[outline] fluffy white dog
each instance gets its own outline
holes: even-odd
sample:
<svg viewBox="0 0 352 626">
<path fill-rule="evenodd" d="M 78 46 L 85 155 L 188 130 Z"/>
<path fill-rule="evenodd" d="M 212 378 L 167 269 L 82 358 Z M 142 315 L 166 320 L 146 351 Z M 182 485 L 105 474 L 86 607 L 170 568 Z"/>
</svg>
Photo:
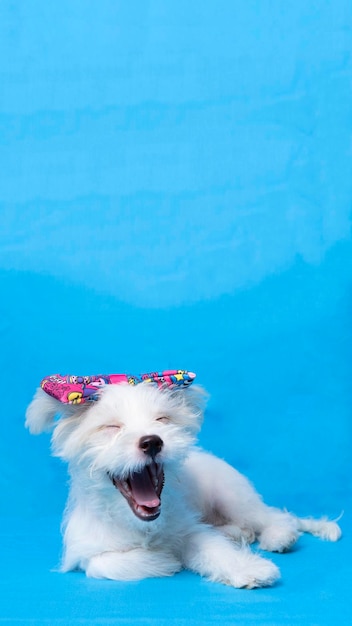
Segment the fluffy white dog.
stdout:
<svg viewBox="0 0 352 626">
<path fill-rule="evenodd" d="M 62 404 L 39 388 L 28 409 L 26 424 L 33 434 L 53 428 L 53 454 L 68 462 L 71 479 L 70 493 L 64 520 L 64 551 L 62 571 L 81 569 L 90 577 L 114 579 L 122 581 L 171 575 L 185 567 L 212 580 L 238 587 L 250 588 L 269 585 L 279 578 L 279 570 L 271 561 L 251 552 L 248 544 L 258 540 L 260 549 L 282 552 L 291 548 L 303 531 L 335 542 L 341 534 L 338 524 L 325 520 L 301 519 L 286 512 L 266 506 L 247 479 L 223 461 L 194 447 L 195 437 L 201 424 L 205 394 L 200 387 L 181 389 L 160 388 L 147 382 L 135 385 L 123 384 L 105 386 L 99 392 L 97 401 L 84 404 Z"/>
</svg>

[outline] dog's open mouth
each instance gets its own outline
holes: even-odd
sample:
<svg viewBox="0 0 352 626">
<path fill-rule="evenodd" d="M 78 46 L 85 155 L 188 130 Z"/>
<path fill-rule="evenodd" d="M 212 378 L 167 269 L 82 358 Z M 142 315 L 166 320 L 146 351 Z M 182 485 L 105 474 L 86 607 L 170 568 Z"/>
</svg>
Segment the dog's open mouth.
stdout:
<svg viewBox="0 0 352 626">
<path fill-rule="evenodd" d="M 122 479 L 115 475 L 109 475 L 114 485 L 126 499 L 134 514 L 140 519 L 144 521 L 154 521 L 160 514 L 161 504 L 160 497 L 164 483 L 164 473 L 162 464 L 153 461 L 149 464 L 144 466 L 140 471 L 131 473 L 127 478 Z"/>
</svg>

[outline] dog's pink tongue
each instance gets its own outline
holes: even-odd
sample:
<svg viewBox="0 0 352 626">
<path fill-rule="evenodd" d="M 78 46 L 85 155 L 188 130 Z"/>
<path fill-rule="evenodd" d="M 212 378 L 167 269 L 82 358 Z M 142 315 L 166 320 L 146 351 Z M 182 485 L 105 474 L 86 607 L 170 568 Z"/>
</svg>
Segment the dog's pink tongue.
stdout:
<svg viewBox="0 0 352 626">
<path fill-rule="evenodd" d="M 157 507 L 160 503 L 160 499 L 157 495 L 148 470 L 145 467 L 141 472 L 135 473 L 130 478 L 130 483 L 133 497 L 137 504 L 151 508 Z"/>
</svg>

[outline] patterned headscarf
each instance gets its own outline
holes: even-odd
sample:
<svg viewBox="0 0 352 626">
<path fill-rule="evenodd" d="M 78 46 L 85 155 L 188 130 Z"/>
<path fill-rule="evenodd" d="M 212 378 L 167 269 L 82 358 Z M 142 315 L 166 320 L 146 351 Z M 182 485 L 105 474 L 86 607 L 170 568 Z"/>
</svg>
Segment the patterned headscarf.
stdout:
<svg viewBox="0 0 352 626">
<path fill-rule="evenodd" d="M 194 380 L 196 376 L 194 373 L 183 370 L 166 370 L 161 372 L 155 372 L 143 374 L 139 376 L 134 375 L 118 374 L 83 376 L 67 375 L 63 376 L 59 374 L 51 375 L 44 378 L 41 382 L 41 388 L 49 395 L 55 398 L 65 404 L 81 404 L 88 402 L 99 400 L 99 390 L 106 385 L 123 383 L 133 385 L 139 384 L 145 382 L 155 384 L 159 387 L 165 387 L 173 388 L 189 386 Z"/>
</svg>

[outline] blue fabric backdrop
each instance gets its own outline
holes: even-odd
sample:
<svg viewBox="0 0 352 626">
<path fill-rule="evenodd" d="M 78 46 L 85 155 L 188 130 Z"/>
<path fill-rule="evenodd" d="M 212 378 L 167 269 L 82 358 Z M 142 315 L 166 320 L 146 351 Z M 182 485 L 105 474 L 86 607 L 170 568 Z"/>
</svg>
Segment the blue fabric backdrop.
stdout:
<svg viewBox="0 0 352 626">
<path fill-rule="evenodd" d="M 0 196 L 1 376 L 2 382 L 0 457 L 2 563 L 0 589 L 0 624 L 225 624 L 319 626 L 352 623 L 349 591 L 351 548 L 351 292 L 352 268 L 351 213 L 351 150 L 352 6 L 349 0 L 320 0 L 314 3 L 273 0 L 165 1 L 63 0 L 59 2 L 4 0 L 0 6 Z M 343 509 L 344 540 L 334 546 L 304 537 L 292 554 L 272 557 L 282 570 L 283 581 L 272 589 L 247 592 L 211 584 L 186 571 L 170 579 L 126 584 L 88 580 L 81 574 L 60 575 L 54 571 L 60 552 L 60 518 L 66 495 L 66 468 L 50 457 L 48 437 L 32 438 L 23 428 L 25 408 L 42 376 L 56 372 L 140 371 L 176 367 L 192 369 L 212 395 L 200 443 L 248 474 L 268 502 L 303 514 L 338 516 Z"/>
</svg>

